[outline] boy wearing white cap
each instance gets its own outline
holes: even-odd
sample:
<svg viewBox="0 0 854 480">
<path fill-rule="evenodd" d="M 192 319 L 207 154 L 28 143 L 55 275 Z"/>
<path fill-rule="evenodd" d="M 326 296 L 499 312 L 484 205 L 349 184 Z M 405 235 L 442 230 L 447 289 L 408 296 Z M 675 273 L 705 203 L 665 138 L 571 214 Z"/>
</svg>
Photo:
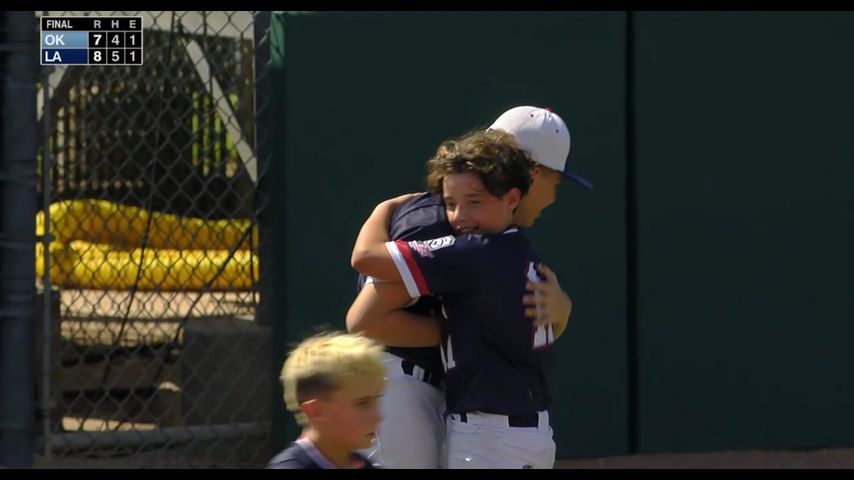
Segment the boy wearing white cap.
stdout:
<svg viewBox="0 0 854 480">
<path fill-rule="evenodd" d="M 360 294 L 361 306 L 348 312 L 348 330 L 364 332 L 388 346 L 385 361 L 389 383 L 382 404 L 384 420 L 379 429 L 378 439 L 370 457 L 388 468 L 437 468 L 443 466 L 444 414 L 443 380 L 444 368 L 437 348 L 412 348 L 398 336 L 400 330 L 390 329 L 384 319 L 371 314 L 389 304 L 400 305 L 400 298 L 391 298 L 369 279 Z M 570 147 L 569 131 L 561 118 L 550 110 L 536 107 L 523 106 L 507 110 L 488 128 L 510 132 L 521 147 L 527 151 L 536 164 L 530 171 L 531 183 L 527 195 L 523 196 L 513 218 L 515 224 L 524 227 L 532 226 L 543 210 L 555 201 L 557 187 L 563 175 L 588 188 L 593 188 L 588 181 L 566 169 L 566 162 Z M 394 212 L 389 225 L 390 238 L 394 240 L 426 240 L 456 233 L 447 221 L 442 199 L 436 195 L 424 194 L 407 201 Z M 530 293 L 522 300 L 528 307 L 525 313 L 538 325 L 552 325 L 556 337 L 562 333 L 571 311 L 571 302 L 568 295 L 561 289 L 556 276 L 548 267 L 542 266 L 539 271 L 547 281 L 528 285 Z M 409 309 L 412 313 L 437 315 L 441 306 L 436 298 L 423 297 Z M 373 304 L 377 309 L 361 307 Z"/>
</svg>

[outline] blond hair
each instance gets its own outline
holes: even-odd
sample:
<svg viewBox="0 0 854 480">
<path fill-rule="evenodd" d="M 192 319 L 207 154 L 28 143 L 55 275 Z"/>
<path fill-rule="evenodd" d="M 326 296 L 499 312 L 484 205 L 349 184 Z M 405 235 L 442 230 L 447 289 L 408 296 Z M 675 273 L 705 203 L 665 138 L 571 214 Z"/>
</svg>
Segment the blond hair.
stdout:
<svg viewBox="0 0 854 480">
<path fill-rule="evenodd" d="M 287 407 L 294 415 L 300 425 L 304 426 L 309 422 L 299 407 L 303 402 L 315 398 L 332 394 L 351 382 L 376 382 L 379 388 L 383 388 L 385 383 L 385 374 L 381 358 L 384 347 L 361 334 L 351 334 L 340 332 L 329 332 L 319 334 L 306 339 L 291 351 L 283 366 L 280 377 L 284 390 L 284 399 Z"/>
</svg>

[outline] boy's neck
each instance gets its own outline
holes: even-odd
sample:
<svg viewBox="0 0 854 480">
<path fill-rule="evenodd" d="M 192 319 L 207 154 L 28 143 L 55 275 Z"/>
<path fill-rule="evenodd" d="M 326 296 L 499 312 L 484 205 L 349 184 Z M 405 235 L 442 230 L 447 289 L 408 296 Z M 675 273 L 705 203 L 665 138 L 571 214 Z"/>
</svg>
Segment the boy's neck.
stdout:
<svg viewBox="0 0 854 480">
<path fill-rule="evenodd" d="M 316 449 L 325 457 L 338 468 L 353 468 L 353 453 L 351 449 L 337 445 L 323 438 L 316 429 L 310 427 L 303 431 L 302 437 L 311 441 Z"/>
</svg>

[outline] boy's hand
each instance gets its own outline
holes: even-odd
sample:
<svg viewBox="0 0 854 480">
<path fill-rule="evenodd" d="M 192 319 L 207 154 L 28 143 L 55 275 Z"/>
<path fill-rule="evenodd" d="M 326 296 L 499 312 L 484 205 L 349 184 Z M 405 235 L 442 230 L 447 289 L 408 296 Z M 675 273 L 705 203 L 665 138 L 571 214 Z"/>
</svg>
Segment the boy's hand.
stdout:
<svg viewBox="0 0 854 480">
<path fill-rule="evenodd" d="M 545 281 L 536 283 L 528 282 L 525 287 L 532 293 L 523 296 L 523 304 L 528 305 L 524 312 L 526 316 L 533 319 L 536 326 L 543 326 L 552 324 L 556 338 L 565 330 L 572 308 L 572 302 L 567 293 L 563 291 L 559 284 L 556 274 L 548 267 L 544 265 L 540 265 L 537 270 L 545 277 Z"/>
</svg>

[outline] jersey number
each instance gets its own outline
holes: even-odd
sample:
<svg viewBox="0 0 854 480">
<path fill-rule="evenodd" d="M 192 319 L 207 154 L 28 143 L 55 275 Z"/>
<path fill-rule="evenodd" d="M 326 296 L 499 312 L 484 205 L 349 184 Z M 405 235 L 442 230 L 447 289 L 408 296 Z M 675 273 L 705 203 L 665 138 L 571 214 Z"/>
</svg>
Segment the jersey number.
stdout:
<svg viewBox="0 0 854 480">
<path fill-rule="evenodd" d="M 446 371 L 455 367 L 456 365 L 453 353 L 451 337 L 449 335 L 446 342 L 440 350 L 441 358 L 444 365 Z"/>
<path fill-rule="evenodd" d="M 554 342 L 554 333 L 552 325 L 544 326 L 537 327 L 534 331 L 532 345 L 534 349 L 548 345 Z"/>
<path fill-rule="evenodd" d="M 550 324 L 546 326 L 540 326 L 535 328 L 532 337 L 532 347 L 535 349 L 554 343 L 555 337 L 552 325 Z M 527 273 L 527 280 L 533 283 L 538 283 L 542 281 L 537 272 L 534 262 L 529 262 Z M 535 291 L 535 296 L 538 301 L 540 295 L 539 291 Z M 537 316 L 539 319 L 539 311 Z"/>
</svg>

